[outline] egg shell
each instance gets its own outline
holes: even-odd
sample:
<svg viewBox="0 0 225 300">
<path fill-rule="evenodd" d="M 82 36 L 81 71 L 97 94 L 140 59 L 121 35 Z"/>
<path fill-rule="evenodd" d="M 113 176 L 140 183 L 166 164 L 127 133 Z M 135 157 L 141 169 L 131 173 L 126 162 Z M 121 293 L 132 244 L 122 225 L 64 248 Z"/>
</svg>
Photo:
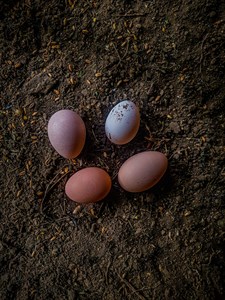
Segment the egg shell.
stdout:
<svg viewBox="0 0 225 300">
<path fill-rule="evenodd" d="M 111 179 L 107 172 L 100 168 L 96 167 L 89 167 L 80 170 L 70 177 L 66 184 L 65 189 L 66 194 L 70 199 L 79 203 L 87 204 L 90 203 L 94 203 L 101 200 L 105 198 L 110 191 L 112 183 L 111 184 Z"/>
<path fill-rule="evenodd" d="M 142 192 L 154 186 L 162 177 L 166 171 L 168 165 L 168 161 L 166 157 L 163 153 L 155 151 L 146 151 L 137 154 L 133 156 L 126 160 L 120 168 L 118 174 L 118 180 L 121 187 L 125 190 L 129 192 Z"/>
<path fill-rule="evenodd" d="M 122 145 L 128 143 L 134 138 L 138 131 L 140 124 L 140 117 L 139 110 L 133 102 L 128 100 L 124 100 L 116 105 L 110 112 L 107 117 L 105 124 L 105 131 L 107 136 L 111 142 L 118 145 Z"/>
<path fill-rule="evenodd" d="M 65 109 L 58 111 L 52 115 L 48 123 L 48 135 L 50 142 L 55 150 L 62 156 L 69 159 L 74 158 L 78 156 L 82 150 L 84 146 L 86 137 L 86 130 L 85 125 L 81 117 L 74 111 Z"/>
</svg>

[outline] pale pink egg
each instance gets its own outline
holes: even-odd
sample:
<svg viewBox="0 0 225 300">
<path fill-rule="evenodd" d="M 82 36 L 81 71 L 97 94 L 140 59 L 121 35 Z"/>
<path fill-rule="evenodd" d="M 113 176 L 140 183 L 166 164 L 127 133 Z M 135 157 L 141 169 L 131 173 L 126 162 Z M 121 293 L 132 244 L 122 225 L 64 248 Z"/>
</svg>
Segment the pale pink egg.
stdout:
<svg viewBox="0 0 225 300">
<path fill-rule="evenodd" d="M 80 170 L 70 177 L 66 184 L 65 189 L 66 194 L 70 199 L 79 203 L 87 204 L 88 203 L 94 203 L 101 200 L 105 198 L 110 191 L 112 183 L 111 184 L 111 179 L 107 172 L 100 168 L 96 167 L 89 167 Z"/>
<path fill-rule="evenodd" d="M 82 150 L 84 146 L 86 137 L 86 130 L 85 125 L 83 121 L 79 115 L 75 112 L 70 110 L 64 109 L 66 110 L 61 110 L 52 115 L 48 123 L 48 136 L 51 143 L 54 149 L 62 156 L 66 158 L 74 158 L 78 156 Z"/>
<path fill-rule="evenodd" d="M 168 161 L 166 157 L 163 153 L 155 151 L 146 151 L 135 155 L 126 160 L 120 168 L 118 174 L 118 180 L 121 187 L 125 190 L 129 192 L 142 192 L 154 186 L 162 177 L 166 171 L 168 165 Z"/>
</svg>

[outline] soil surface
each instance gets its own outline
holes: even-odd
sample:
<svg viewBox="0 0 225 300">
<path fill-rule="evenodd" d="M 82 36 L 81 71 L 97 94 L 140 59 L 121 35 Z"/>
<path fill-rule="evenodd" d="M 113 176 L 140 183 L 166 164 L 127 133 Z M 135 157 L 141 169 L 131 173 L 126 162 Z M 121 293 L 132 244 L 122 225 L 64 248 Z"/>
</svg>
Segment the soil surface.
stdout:
<svg viewBox="0 0 225 300">
<path fill-rule="evenodd" d="M 225 299 L 225 139 L 224 135 L 225 89 L 225 3 L 218 0 L 169 1 L 63 0 L 9 0 L 1 2 L 0 14 L 1 22 L 0 40 L 1 44 L 0 93 L 0 138 L 1 146 L 0 169 L 0 299 L 70 299 L 111 299 Z M 169 159 L 168 171 L 160 183 L 146 192 L 134 194 L 123 191 L 118 185 L 117 172 L 122 163 L 130 156 L 145 150 L 162 151 Z M 48 142 L 47 123 L 52 113 L 64 108 L 71 109 L 79 113 L 85 122 L 88 134 L 84 150 L 78 158 L 71 160 L 60 157 Z M 72 174 L 87 166 L 100 166 L 109 173 L 113 181 L 113 187 L 108 197 L 99 203 L 83 207 L 68 199 L 64 192 L 65 183 Z M 114 146 L 105 136 L 104 123 L 111 108 L 123 99 L 129 99 L 135 102 L 140 109 L 141 125 L 137 136 L 128 145 Z"/>
</svg>

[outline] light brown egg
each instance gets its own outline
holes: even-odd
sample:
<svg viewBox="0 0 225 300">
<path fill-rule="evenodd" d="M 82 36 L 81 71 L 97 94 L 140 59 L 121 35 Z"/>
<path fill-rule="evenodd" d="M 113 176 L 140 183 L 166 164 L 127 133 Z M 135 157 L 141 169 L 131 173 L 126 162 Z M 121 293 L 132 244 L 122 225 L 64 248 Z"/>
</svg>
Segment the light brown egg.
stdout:
<svg viewBox="0 0 225 300">
<path fill-rule="evenodd" d="M 126 160 L 121 167 L 118 174 L 118 179 L 119 183 L 123 189 L 129 192 L 142 192 L 149 189 L 157 183 L 162 177 L 166 171 L 168 165 L 168 161 L 166 157 L 163 153 L 155 151 L 146 151 L 135 155 Z"/>
<path fill-rule="evenodd" d="M 66 184 L 65 189 L 66 194 L 70 199 L 79 203 L 87 204 L 88 203 L 93 203 L 101 200 L 105 198 L 110 191 L 111 187 L 111 179 L 107 172 L 100 168 L 96 167 L 87 167 L 89 168 L 82 169 L 74 174 L 74 175 L 70 177 Z"/>
<path fill-rule="evenodd" d="M 53 114 L 48 123 L 48 136 L 51 143 L 54 149 L 62 156 L 66 158 L 74 158 L 78 156 L 82 150 L 84 146 L 86 137 L 86 130 L 85 125 L 83 121 L 79 115 L 75 112 L 70 110 L 61 110 Z"/>
</svg>

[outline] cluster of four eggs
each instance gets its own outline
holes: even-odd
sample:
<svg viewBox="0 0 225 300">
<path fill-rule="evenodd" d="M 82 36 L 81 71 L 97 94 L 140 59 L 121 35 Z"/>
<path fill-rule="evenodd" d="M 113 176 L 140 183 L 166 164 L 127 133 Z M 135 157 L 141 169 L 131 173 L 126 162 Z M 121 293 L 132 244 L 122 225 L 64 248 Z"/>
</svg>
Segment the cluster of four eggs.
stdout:
<svg viewBox="0 0 225 300">
<path fill-rule="evenodd" d="M 120 168 L 118 174 L 118 182 L 122 188 L 129 192 L 141 192 L 146 190 L 153 186 L 159 181 L 166 171 L 168 163 L 166 156 L 160 152 L 154 151 L 146 151 L 137 154 L 127 159 Z M 56 151 L 62 156 L 69 159 L 77 157 L 81 152 L 84 146 L 86 138 L 86 130 L 84 122 L 76 112 L 69 110 L 60 110 L 51 117 L 48 124 L 48 134 L 50 142 Z M 104 199 L 111 189 L 111 179 L 107 172 L 98 167 L 87 167 L 77 172 L 72 176 L 68 180 L 65 187 L 65 192 L 70 199 L 80 203 L 93 203 Z M 128 100 L 124 100 L 116 105 L 110 112 L 105 123 L 105 131 L 107 136 L 111 142 L 118 145 L 122 145 L 131 141 L 137 133 L 140 125 L 140 119 L 139 110 L 133 102 Z"/>
</svg>

